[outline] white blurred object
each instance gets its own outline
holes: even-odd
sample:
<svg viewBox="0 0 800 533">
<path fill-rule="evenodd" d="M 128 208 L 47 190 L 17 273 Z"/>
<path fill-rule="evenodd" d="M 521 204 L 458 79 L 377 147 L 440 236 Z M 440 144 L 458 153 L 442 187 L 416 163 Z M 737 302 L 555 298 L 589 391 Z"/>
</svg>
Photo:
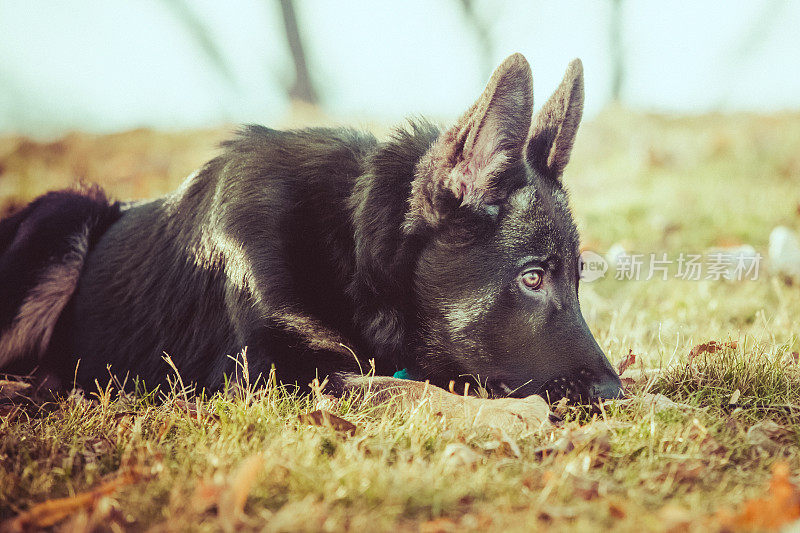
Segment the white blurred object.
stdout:
<svg viewBox="0 0 800 533">
<path fill-rule="evenodd" d="M 797 278 L 800 278 L 800 241 L 797 236 L 789 228 L 782 226 L 778 226 L 772 230 L 769 240 L 769 253 L 770 267 L 773 272 L 783 274 Z"/>
<path fill-rule="evenodd" d="M 605 256 L 606 261 L 612 266 L 616 266 L 618 263 L 620 258 L 629 254 L 621 243 L 616 243 L 611 246 L 607 252 Z"/>
<path fill-rule="evenodd" d="M 755 279 L 758 275 L 758 270 L 759 264 L 762 258 L 752 245 L 743 245 L 711 248 L 707 251 L 706 268 L 707 274 L 712 276 L 712 279 L 742 280 L 747 279 Z"/>
</svg>

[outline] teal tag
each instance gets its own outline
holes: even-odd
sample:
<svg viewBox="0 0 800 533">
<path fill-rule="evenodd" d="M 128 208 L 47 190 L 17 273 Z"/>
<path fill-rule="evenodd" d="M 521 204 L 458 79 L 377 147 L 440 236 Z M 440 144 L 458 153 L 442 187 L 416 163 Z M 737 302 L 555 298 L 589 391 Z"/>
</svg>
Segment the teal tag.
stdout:
<svg viewBox="0 0 800 533">
<path fill-rule="evenodd" d="M 393 377 L 399 379 L 405 379 L 409 380 L 412 379 L 407 369 L 405 368 L 403 369 L 398 371 L 393 374 Z"/>
</svg>

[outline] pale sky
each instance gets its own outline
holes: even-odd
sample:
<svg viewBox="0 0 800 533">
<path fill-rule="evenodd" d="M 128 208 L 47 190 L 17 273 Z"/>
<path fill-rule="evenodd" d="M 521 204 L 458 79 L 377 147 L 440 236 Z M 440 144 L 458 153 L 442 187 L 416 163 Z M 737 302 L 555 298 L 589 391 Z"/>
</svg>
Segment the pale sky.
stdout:
<svg viewBox="0 0 800 533">
<path fill-rule="evenodd" d="M 73 129 L 103 132 L 139 127 L 176 129 L 236 122 L 278 123 L 288 109 L 283 85 L 293 75 L 276 0 L 190 0 L 185 3 L 208 28 L 234 80 L 228 81 L 200 49 L 167 1 L 81 0 L 62 2 L 43 0 L 14 0 L 0 3 L 0 134 L 13 132 L 48 137 Z M 741 110 L 768 111 L 800 108 L 800 31 L 800 2 L 766 0 L 746 2 L 627 0 L 624 5 L 623 35 L 626 57 L 626 81 L 622 98 L 627 104 L 649 110 L 686 113 Z M 353 1 L 298 0 L 297 8 L 313 78 L 327 111 L 339 119 L 399 120 L 408 115 L 425 114 L 444 121 L 457 116 L 476 98 L 486 81 L 475 36 L 465 21 L 458 0 Z M 609 101 L 609 1 L 597 0 L 483 2 L 477 2 L 482 17 L 490 23 L 495 65 L 511 52 L 523 52 L 533 66 L 536 104 L 541 105 L 560 79 L 569 60 L 580 56 L 586 71 L 587 116 L 595 114 Z"/>
</svg>

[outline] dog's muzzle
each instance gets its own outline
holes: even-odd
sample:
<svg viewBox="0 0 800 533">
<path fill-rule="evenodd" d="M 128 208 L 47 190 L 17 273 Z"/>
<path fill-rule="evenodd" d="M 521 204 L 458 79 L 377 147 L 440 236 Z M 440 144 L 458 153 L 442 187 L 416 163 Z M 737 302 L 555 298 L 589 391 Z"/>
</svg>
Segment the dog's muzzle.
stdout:
<svg viewBox="0 0 800 533">
<path fill-rule="evenodd" d="M 571 403 L 595 403 L 599 401 L 622 398 L 624 394 L 619 378 L 616 374 L 599 376 L 587 369 L 581 369 L 572 376 L 560 376 L 549 380 L 542 386 L 540 394 L 551 403 L 566 397 Z"/>
</svg>

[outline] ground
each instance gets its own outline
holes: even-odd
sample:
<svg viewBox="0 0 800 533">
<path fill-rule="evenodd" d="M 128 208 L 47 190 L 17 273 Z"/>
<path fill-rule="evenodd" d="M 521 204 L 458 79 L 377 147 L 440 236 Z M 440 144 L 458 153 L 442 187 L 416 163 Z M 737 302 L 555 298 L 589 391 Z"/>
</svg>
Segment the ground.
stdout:
<svg viewBox="0 0 800 533">
<path fill-rule="evenodd" d="M 315 398 L 297 398 L 274 386 L 198 400 L 173 391 L 161 396 L 129 396 L 104 388 L 46 403 L 29 402 L 2 383 L 0 430 L 0 518 L 7 528 L 37 527 L 181 530 L 262 529 L 284 531 L 356 529 L 374 531 L 539 530 L 760 530 L 776 528 L 800 518 L 800 371 L 798 367 L 800 299 L 799 285 L 769 272 L 766 259 L 740 280 L 715 279 L 710 262 L 714 249 L 749 245 L 766 257 L 770 232 L 777 224 L 800 230 L 800 115 L 663 117 L 610 109 L 583 126 L 565 178 L 586 249 L 604 255 L 611 249 L 644 254 L 640 279 L 615 279 L 626 263 L 611 264 L 605 278 L 582 285 L 580 299 L 589 325 L 615 365 L 633 353 L 637 361 L 622 374 L 631 391 L 629 399 L 607 403 L 594 412 L 558 405 L 563 423 L 543 431 L 503 431 L 444 420 L 424 408 L 396 415 L 355 403 L 331 408 L 355 427 L 299 416 L 315 409 Z M 102 182 L 118 198 L 146 197 L 165 192 L 215 152 L 214 144 L 229 134 L 229 129 L 182 133 L 138 131 L 108 136 L 70 135 L 49 144 L 14 137 L 0 138 L 0 214 L 44 191 L 80 179 Z M 701 254 L 703 280 L 677 278 L 680 255 Z M 658 271 L 648 280 L 650 254 L 668 254 L 668 281 Z"/>
</svg>

